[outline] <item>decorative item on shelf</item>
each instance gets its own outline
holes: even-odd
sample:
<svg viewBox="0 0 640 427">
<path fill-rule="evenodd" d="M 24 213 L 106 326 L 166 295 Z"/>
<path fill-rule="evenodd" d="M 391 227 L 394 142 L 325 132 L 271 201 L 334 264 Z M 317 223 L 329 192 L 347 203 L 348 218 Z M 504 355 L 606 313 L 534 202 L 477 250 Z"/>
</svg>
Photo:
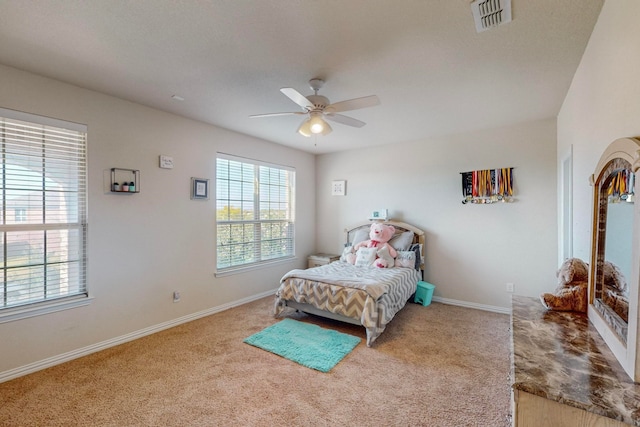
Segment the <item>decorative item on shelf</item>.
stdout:
<svg viewBox="0 0 640 427">
<path fill-rule="evenodd" d="M 607 191 L 608 199 L 608 203 L 619 203 L 621 200 L 632 204 L 635 198 L 634 192 L 635 184 L 635 175 L 630 169 L 622 169 L 613 174 Z"/>
<path fill-rule="evenodd" d="M 369 219 L 369 220 L 374 221 L 386 221 L 388 218 L 388 210 L 386 209 L 373 210 Z"/>
<path fill-rule="evenodd" d="M 490 204 L 498 202 L 512 202 L 516 199 L 513 198 L 513 168 L 500 168 L 502 169 L 479 170 L 465 172 L 461 172 L 462 182 L 463 204 L 471 203 L 476 204 Z"/>
<path fill-rule="evenodd" d="M 111 182 L 110 189 L 112 193 L 125 193 L 129 194 L 134 193 L 138 193 L 140 189 L 140 170 L 117 168 L 111 168 Z M 118 183 L 122 181 L 122 185 Z"/>
</svg>

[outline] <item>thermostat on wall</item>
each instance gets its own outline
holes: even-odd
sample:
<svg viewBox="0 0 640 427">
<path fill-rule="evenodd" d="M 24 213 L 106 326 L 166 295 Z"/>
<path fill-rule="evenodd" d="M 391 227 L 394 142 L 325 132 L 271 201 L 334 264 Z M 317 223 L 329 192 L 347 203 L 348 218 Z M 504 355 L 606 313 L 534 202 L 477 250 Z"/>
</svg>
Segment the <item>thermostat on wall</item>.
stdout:
<svg viewBox="0 0 640 427">
<path fill-rule="evenodd" d="M 159 167 L 162 168 L 168 169 L 172 169 L 173 167 L 173 158 L 168 156 L 160 155 Z"/>
<path fill-rule="evenodd" d="M 372 220 L 387 220 L 388 218 L 388 210 L 386 209 L 381 209 L 377 210 L 373 210 L 369 219 Z"/>
</svg>

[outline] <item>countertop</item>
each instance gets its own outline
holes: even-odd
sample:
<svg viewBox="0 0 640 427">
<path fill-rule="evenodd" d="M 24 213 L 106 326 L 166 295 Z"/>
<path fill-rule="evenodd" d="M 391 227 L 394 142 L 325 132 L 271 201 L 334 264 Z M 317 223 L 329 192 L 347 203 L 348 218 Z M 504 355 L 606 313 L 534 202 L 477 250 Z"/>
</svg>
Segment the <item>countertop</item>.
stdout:
<svg viewBox="0 0 640 427">
<path fill-rule="evenodd" d="M 571 312 L 559 312 L 546 310 L 537 298 L 518 296 L 512 296 L 512 370 L 513 388 L 519 390 L 633 425 L 640 426 L 640 385 L 633 382 L 623 369 L 596 330 L 589 322 L 586 314 Z"/>
</svg>

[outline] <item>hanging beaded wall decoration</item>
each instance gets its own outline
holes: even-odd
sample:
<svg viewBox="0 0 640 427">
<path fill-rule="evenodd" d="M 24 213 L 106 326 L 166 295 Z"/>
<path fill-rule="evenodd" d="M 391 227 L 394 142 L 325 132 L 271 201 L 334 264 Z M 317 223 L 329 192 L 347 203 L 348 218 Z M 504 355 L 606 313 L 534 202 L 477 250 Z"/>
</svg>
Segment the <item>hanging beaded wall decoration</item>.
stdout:
<svg viewBox="0 0 640 427">
<path fill-rule="evenodd" d="M 623 201 L 633 203 L 635 197 L 634 193 L 635 183 L 635 174 L 627 169 L 623 169 L 612 175 L 607 191 L 608 203 L 616 203 Z"/>
<path fill-rule="evenodd" d="M 478 204 L 490 204 L 498 202 L 514 202 L 513 193 L 513 168 L 502 168 L 500 169 L 494 169 L 470 171 L 461 173 L 462 181 L 463 204 L 471 203 Z"/>
</svg>

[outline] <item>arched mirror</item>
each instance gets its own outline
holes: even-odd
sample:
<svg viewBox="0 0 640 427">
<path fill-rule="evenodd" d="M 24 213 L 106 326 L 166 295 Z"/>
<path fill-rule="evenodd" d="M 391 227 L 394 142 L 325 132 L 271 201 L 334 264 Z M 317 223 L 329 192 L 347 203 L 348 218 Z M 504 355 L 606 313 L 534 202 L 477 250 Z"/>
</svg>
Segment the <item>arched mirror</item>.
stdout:
<svg viewBox="0 0 640 427">
<path fill-rule="evenodd" d="M 632 379 L 640 381 L 640 365 L 636 360 L 640 343 L 638 339 L 638 283 L 639 279 L 638 248 L 638 216 L 640 201 L 636 200 L 635 187 L 636 173 L 639 166 L 640 141 L 634 138 L 623 138 L 615 141 L 605 150 L 592 177 L 594 210 L 592 236 L 592 253 L 590 269 L 589 318 Z"/>
</svg>

